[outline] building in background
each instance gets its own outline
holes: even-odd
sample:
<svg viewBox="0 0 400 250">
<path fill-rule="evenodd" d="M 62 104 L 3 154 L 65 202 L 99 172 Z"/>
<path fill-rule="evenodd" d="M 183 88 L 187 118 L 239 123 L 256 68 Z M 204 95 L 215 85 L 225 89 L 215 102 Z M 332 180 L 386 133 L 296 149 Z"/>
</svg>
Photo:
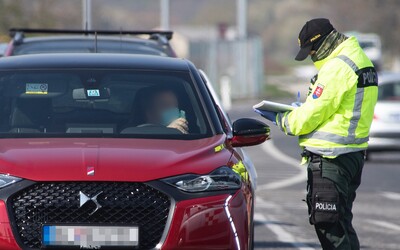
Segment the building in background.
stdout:
<svg viewBox="0 0 400 250">
<path fill-rule="evenodd" d="M 263 47 L 261 38 L 257 36 L 250 36 L 245 39 L 238 39 L 235 27 L 231 27 L 224 24 L 220 24 L 216 26 L 174 26 L 174 31 L 176 35 L 173 40 L 172 45 L 177 52 L 178 56 L 186 57 L 193 61 L 197 66 L 205 71 L 213 85 L 219 95 L 227 88 L 221 85 L 221 81 L 226 81 L 228 79 L 232 99 L 254 98 L 259 97 L 264 84 L 264 76 Z"/>
</svg>

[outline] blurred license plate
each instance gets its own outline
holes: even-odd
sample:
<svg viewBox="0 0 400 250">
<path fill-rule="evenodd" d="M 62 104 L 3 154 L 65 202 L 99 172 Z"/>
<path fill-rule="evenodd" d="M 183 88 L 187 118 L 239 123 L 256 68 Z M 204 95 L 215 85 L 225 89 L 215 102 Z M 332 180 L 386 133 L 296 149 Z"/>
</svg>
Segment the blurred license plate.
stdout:
<svg viewBox="0 0 400 250">
<path fill-rule="evenodd" d="M 138 246 L 138 239 L 139 231 L 138 227 L 132 226 L 128 227 L 124 226 L 64 226 L 44 225 L 42 229 L 42 243 L 44 247 L 59 246 L 79 246 L 82 248 L 98 248 L 104 246 Z"/>
</svg>

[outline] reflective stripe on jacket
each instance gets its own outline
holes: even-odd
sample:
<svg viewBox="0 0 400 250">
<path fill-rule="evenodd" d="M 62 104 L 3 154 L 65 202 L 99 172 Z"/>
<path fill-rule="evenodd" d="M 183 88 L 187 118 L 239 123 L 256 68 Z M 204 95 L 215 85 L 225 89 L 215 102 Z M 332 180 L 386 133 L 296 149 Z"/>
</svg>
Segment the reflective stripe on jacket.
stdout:
<svg viewBox="0 0 400 250">
<path fill-rule="evenodd" d="M 338 46 L 326 59 L 316 62 L 315 65 L 319 70 L 317 78 L 311 87 L 311 91 L 303 105 L 290 112 L 279 113 L 277 117 L 277 124 L 286 134 L 299 136 L 299 145 L 314 153 L 332 158 L 345 153 L 354 152 L 367 149 L 369 132 L 373 117 L 378 94 L 378 83 L 377 74 L 371 62 L 365 54 L 354 37 L 350 37 Z"/>
</svg>

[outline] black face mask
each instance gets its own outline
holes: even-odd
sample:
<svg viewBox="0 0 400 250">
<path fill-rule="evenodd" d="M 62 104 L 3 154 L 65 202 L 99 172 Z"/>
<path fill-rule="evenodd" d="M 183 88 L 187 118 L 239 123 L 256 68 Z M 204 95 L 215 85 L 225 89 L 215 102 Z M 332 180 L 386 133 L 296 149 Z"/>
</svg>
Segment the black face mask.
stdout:
<svg viewBox="0 0 400 250">
<path fill-rule="evenodd" d="M 334 31 L 329 34 L 325 37 L 323 39 L 319 40 L 316 46 L 319 49 L 315 49 L 316 53 L 311 56 L 311 58 L 314 62 L 322 60 L 329 56 L 339 45 L 340 44 L 348 38 L 344 35 L 338 32 Z"/>
<path fill-rule="evenodd" d="M 318 41 L 313 44 L 312 49 L 312 50 L 317 51 L 318 51 L 318 50 L 321 46 L 323 43 L 325 39 L 328 35 L 328 34 L 322 37 L 323 38 L 318 39 Z"/>
<path fill-rule="evenodd" d="M 314 62 L 318 61 L 316 54 L 315 52 L 312 56 L 311 54 L 311 60 Z"/>
<path fill-rule="evenodd" d="M 324 36 L 316 42 L 313 45 L 311 50 L 316 52 L 312 55 L 311 54 L 311 58 L 313 62 L 317 61 L 317 53 L 316 53 L 321 46 L 325 40 L 325 38 L 329 35 L 326 35 Z"/>
</svg>

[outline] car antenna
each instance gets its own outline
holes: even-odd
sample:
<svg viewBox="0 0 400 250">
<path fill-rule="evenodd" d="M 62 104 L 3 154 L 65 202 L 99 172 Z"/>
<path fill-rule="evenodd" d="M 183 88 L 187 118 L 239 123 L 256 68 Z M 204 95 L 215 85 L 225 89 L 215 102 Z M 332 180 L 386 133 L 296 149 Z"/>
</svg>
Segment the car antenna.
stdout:
<svg viewBox="0 0 400 250">
<path fill-rule="evenodd" d="M 95 51 L 93 52 L 97 53 L 97 31 L 95 31 Z"/>
</svg>

